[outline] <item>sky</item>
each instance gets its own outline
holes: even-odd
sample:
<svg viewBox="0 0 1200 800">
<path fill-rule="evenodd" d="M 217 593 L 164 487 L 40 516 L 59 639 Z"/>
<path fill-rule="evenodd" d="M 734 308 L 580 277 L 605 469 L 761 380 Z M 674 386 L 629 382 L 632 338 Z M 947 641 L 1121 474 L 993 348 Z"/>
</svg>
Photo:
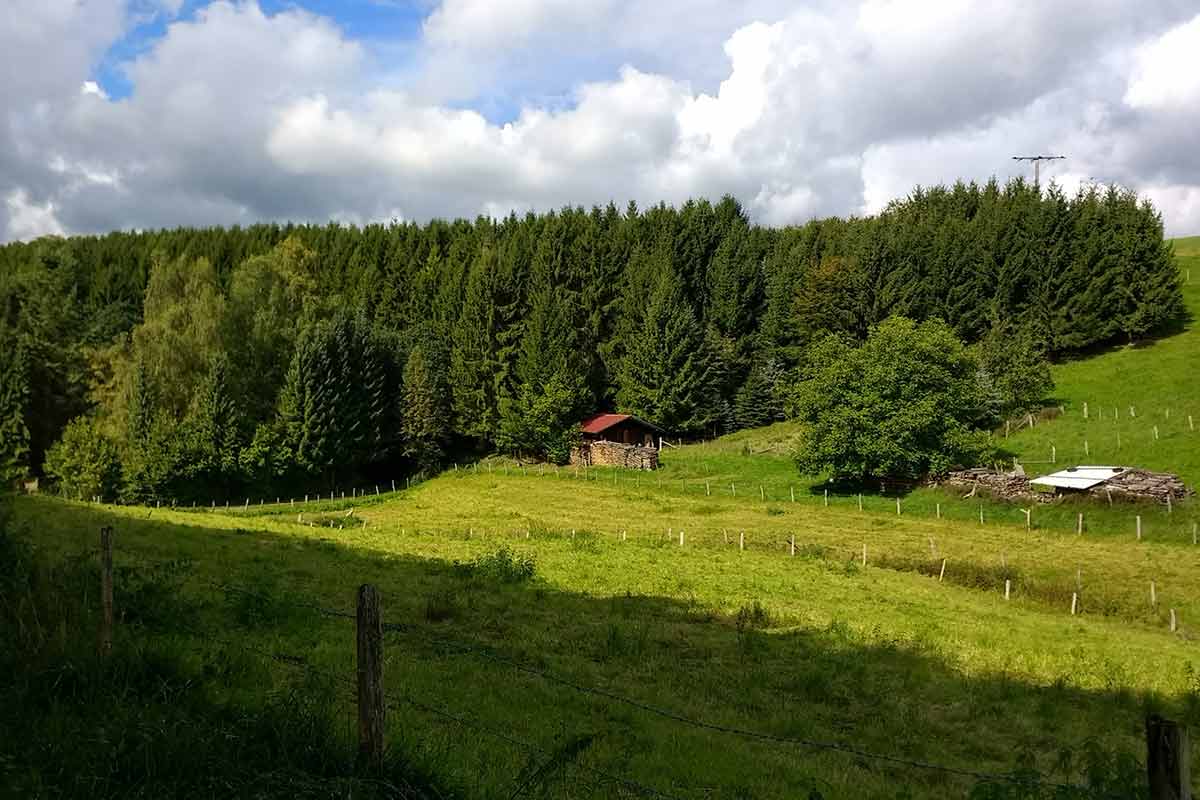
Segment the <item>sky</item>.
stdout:
<svg viewBox="0 0 1200 800">
<path fill-rule="evenodd" d="M 1086 182 L 1114 183 L 1145 195 L 1160 209 L 1168 235 L 1200 234 L 1200 5 L 1194 0 L 862 0 L 643 0 L 2 0 L 0 21 L 0 242 L 54 234 L 276 221 L 360 223 L 546 211 L 568 205 L 681 203 L 690 197 L 734 195 L 759 224 L 787 225 L 822 216 L 874 213 L 918 186 L 1032 174 L 1014 155 L 1063 154 L 1041 174 L 1072 192 Z"/>
</svg>

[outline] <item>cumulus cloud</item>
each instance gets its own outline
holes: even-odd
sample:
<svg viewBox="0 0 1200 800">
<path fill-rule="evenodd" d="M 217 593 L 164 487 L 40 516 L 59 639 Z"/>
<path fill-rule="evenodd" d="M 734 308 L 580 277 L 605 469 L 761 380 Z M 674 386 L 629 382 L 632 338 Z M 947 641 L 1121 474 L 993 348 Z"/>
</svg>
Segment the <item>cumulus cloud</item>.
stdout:
<svg viewBox="0 0 1200 800">
<path fill-rule="evenodd" d="M 426 18 L 412 68 L 398 71 L 328 18 L 296 8 L 268 15 L 252 0 L 220 0 L 168 25 L 163 36 L 121 67 L 133 92 L 113 101 L 91 77 L 90 66 L 139 11 L 116 0 L 86 4 L 97 17 L 80 22 L 68 0 L 53 0 L 44 15 L 20 27 L 0 26 L 0 54 L 12 41 L 48 63 L 36 86 L 5 85 L 9 145 L 0 155 L 0 237 L 24 238 L 44 232 L 296 219 L 416 219 L 630 200 L 648 203 L 733 193 L 762 222 L 781 225 L 818 215 L 872 212 L 915 185 L 1023 173 L 1016 152 L 1053 150 L 1070 156 L 1049 173 L 1069 186 L 1094 177 L 1144 190 L 1160 205 L 1172 233 L 1200 232 L 1200 161 L 1193 145 L 1200 86 L 1187 58 L 1200 44 L 1200 16 L 1187 4 L 1068 0 L 1058 4 L 920 3 L 883 0 L 808 6 L 759 1 L 639 4 L 521 0 L 499 6 L 482 0 L 444 0 Z M 510 113 L 497 115 L 487 96 L 514 103 Z M 80 37 L 82 49 L 53 45 L 63 37 Z"/>
</svg>

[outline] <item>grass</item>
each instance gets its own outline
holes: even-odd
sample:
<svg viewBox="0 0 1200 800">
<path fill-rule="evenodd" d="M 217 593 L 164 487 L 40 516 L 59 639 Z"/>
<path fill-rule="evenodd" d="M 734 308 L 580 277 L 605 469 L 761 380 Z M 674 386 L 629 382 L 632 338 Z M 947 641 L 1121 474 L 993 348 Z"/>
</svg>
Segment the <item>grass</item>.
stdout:
<svg viewBox="0 0 1200 800">
<path fill-rule="evenodd" d="M 86 552 L 100 523 L 117 527 L 119 565 L 185 562 L 178 595 L 204 607 L 206 624 L 229 638 L 299 655 L 321 672 L 353 676 L 352 627 L 292 601 L 351 610 L 355 585 L 370 580 L 382 589 L 385 619 L 405 627 L 387 635 L 386 679 L 390 697 L 411 696 L 423 705 L 391 711 L 392 746 L 421 774 L 431 774 L 463 796 L 507 797 L 548 759 L 427 711 L 430 706 L 563 755 L 542 788 L 549 796 L 608 797 L 622 792 L 582 768 L 624 775 L 679 797 L 944 797 L 980 791 L 973 780 L 825 751 L 762 743 L 694 728 L 512 668 L 512 662 L 719 725 L 829 742 L 972 770 L 1009 772 L 1024 763 L 1060 780 L 1079 780 L 1084 763 L 1117 770 L 1118 754 L 1139 754 L 1142 715 L 1151 708 L 1200 724 L 1194 620 L 1200 620 L 1200 549 L 1174 542 L 1056 533 L 858 512 L 856 508 L 709 496 L 550 472 L 477 473 L 463 470 L 358 506 L 350 517 L 327 502 L 297 518 L 289 508 L 236 513 L 96 507 L 38 498 L 19 499 L 18 509 L 46 557 L 61 560 Z M 213 588 L 213 580 L 267 591 L 270 603 Z M 949 565 L 943 582 L 931 576 L 930 536 Z M 1082 616 L 1068 614 L 1077 568 L 1083 568 Z M 1168 632 L 1163 610 L 1169 602 L 1185 624 L 1178 634 Z M 1157 579 L 1162 607 L 1151 610 L 1145 596 L 1149 578 Z M 749 540 L 743 553 L 725 533 L 744 529 Z M 1014 581 L 1013 600 L 1003 601 L 1002 577 Z M 310 526 L 320 514 L 347 527 Z M 860 566 L 861 543 L 868 544 L 868 567 Z M 797 557 L 787 555 L 791 535 L 797 536 Z M 200 635 L 190 646 L 213 647 Z"/>
</svg>

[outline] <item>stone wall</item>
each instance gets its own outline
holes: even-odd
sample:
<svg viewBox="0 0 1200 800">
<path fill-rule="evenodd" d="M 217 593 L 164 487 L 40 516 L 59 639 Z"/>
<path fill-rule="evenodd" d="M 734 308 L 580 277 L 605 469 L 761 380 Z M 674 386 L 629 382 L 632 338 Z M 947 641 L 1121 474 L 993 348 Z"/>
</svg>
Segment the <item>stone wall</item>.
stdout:
<svg viewBox="0 0 1200 800">
<path fill-rule="evenodd" d="M 604 441 L 583 442 L 579 447 L 572 449 L 570 463 L 580 465 L 624 467 L 628 469 L 653 470 L 658 467 L 658 451 L 653 447 L 649 447 Z"/>
</svg>

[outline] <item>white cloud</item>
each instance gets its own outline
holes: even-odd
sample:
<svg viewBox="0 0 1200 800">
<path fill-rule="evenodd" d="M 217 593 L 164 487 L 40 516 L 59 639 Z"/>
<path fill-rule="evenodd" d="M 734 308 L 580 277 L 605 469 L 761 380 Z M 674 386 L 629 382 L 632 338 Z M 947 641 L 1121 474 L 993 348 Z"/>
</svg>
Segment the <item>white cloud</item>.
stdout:
<svg viewBox="0 0 1200 800">
<path fill-rule="evenodd" d="M 1161 36 L 1138 47 L 1135 52 L 1133 73 L 1124 97 L 1126 103 L 1135 108 L 1166 110 L 1194 108 L 1200 100 L 1200 15 L 1190 21 L 1173 28 Z"/>
<path fill-rule="evenodd" d="M 8 230 L 10 238 L 19 240 L 30 239 L 46 235 L 62 235 L 65 231 L 55 216 L 53 203 L 38 204 L 30 200 L 24 189 L 15 189 L 10 192 L 5 199 L 8 218 Z"/>
<path fill-rule="evenodd" d="M 1138 5 L 1112 0 L 1007 5 L 956 0 L 916 5 L 895 0 L 809 5 L 668 0 L 653 5 L 522 0 L 500 6 L 481 0 L 445 0 L 426 21 L 413 68 L 398 72 L 327 19 L 298 9 L 266 15 L 253 0 L 221 0 L 168 25 L 164 36 L 122 67 L 134 90 L 127 99 L 109 100 L 88 70 L 121 28 L 121 2 L 88 3 L 102 32 L 83 31 L 67 0 L 54 0 L 48 12 L 15 33 L 0 26 L 0 55 L 12 41 L 48 64 L 39 85 L 0 84 L 9 125 L 0 128 L 0 194 L 7 198 L 0 236 L 27 236 L 43 225 L 75 231 L 282 219 L 419 219 L 634 199 L 642 204 L 732 193 L 763 223 L 786 224 L 818 215 L 876 210 L 918 184 L 1028 173 L 1010 158 L 1019 151 L 1060 151 L 1070 156 L 1046 173 L 1068 184 L 1094 176 L 1151 191 L 1174 234 L 1200 231 L 1200 159 L 1194 146 L 1200 77 L 1180 66 L 1200 41 L 1200 18 L 1180 0 Z M 497 124 L 488 97 L 513 105 Z M 480 103 L 447 103 L 445 97 L 481 95 Z"/>
</svg>

